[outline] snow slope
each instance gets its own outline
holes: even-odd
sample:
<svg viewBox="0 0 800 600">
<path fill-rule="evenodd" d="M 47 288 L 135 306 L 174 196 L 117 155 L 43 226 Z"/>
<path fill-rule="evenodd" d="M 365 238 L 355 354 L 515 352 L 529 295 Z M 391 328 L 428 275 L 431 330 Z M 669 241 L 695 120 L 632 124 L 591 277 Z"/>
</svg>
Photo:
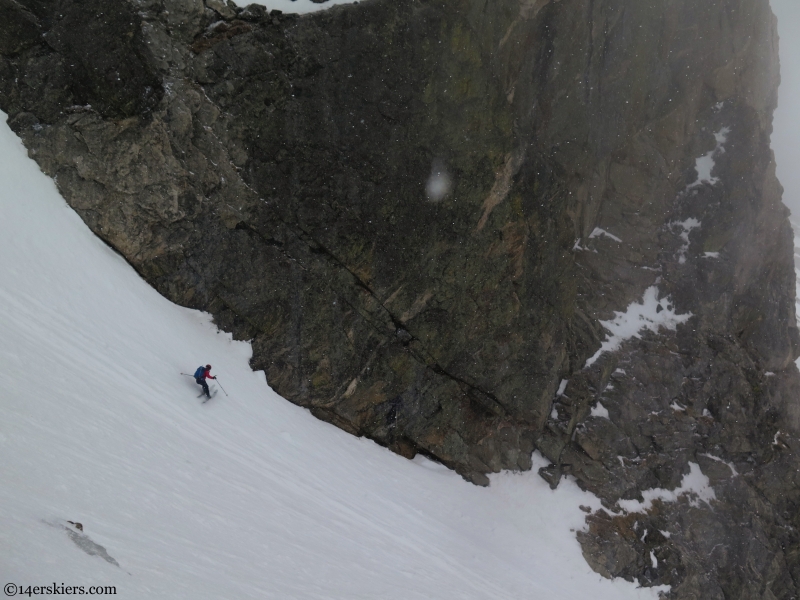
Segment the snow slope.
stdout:
<svg viewBox="0 0 800 600">
<path fill-rule="evenodd" d="M 657 593 L 622 581 L 606 581 L 588 569 L 572 530 L 584 526 L 579 503 L 598 508 L 600 503 L 568 481 L 553 493 L 535 473 L 494 475 L 490 489 L 477 488 L 435 463 L 422 459 L 408 461 L 370 442 L 347 435 L 277 396 L 248 365 L 250 346 L 216 330 L 208 315 L 175 306 L 157 294 L 115 253 L 93 236 L 27 154 L 2 117 L 0 129 L 0 402 L 0 582 L 22 585 L 114 585 L 120 598 L 216 599 L 241 598 L 371 600 L 570 599 L 617 600 L 657 598 Z M 226 391 L 202 406 L 194 380 L 180 375 L 210 361 Z M 85 536 L 67 533 L 66 519 L 83 522 Z M 86 552 L 101 545 L 119 566 Z"/>
</svg>

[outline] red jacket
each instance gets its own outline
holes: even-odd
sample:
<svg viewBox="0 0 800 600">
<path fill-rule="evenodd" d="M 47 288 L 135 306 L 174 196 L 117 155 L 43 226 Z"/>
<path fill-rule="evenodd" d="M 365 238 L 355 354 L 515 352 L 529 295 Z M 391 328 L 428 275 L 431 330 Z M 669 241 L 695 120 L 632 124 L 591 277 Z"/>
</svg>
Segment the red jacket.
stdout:
<svg viewBox="0 0 800 600">
<path fill-rule="evenodd" d="M 208 379 L 216 379 L 216 377 L 210 375 L 210 369 L 205 369 L 203 374 L 203 378 Z"/>
</svg>

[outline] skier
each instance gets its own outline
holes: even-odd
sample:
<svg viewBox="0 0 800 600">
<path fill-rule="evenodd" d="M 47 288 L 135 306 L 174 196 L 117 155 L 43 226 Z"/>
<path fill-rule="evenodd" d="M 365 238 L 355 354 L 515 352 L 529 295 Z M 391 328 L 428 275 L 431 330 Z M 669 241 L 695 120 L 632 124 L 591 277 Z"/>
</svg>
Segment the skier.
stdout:
<svg viewBox="0 0 800 600">
<path fill-rule="evenodd" d="M 205 367 L 201 366 L 197 369 L 194 375 L 197 384 L 201 385 L 205 394 L 206 394 L 207 398 L 210 398 L 210 391 L 208 385 L 205 380 L 208 379 L 216 379 L 216 377 L 210 375 L 211 365 L 206 365 Z"/>
</svg>

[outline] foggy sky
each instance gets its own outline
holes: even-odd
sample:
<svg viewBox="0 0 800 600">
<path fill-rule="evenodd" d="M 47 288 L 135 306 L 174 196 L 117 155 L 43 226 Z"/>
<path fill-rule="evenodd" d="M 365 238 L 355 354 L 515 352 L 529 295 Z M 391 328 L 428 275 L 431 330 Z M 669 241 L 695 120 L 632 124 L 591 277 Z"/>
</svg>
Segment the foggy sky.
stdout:
<svg viewBox="0 0 800 600">
<path fill-rule="evenodd" d="M 770 0 L 773 10 L 778 18 L 778 25 L 780 38 L 781 84 L 779 91 L 779 103 L 773 123 L 772 146 L 776 156 L 777 174 L 785 190 L 783 201 L 793 212 L 793 221 L 800 222 L 800 116 L 797 111 L 800 106 L 800 35 L 795 28 L 800 24 L 800 0 Z"/>
</svg>

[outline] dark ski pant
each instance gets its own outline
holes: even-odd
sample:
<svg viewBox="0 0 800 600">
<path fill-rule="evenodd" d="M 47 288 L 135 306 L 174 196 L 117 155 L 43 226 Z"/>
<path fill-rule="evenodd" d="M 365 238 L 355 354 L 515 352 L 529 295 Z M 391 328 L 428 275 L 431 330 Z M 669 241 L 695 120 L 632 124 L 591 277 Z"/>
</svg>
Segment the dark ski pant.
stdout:
<svg viewBox="0 0 800 600">
<path fill-rule="evenodd" d="M 210 393 L 208 385 L 205 379 L 206 378 L 196 378 L 196 383 L 202 386 L 203 390 L 207 397 L 210 397 Z"/>
</svg>

